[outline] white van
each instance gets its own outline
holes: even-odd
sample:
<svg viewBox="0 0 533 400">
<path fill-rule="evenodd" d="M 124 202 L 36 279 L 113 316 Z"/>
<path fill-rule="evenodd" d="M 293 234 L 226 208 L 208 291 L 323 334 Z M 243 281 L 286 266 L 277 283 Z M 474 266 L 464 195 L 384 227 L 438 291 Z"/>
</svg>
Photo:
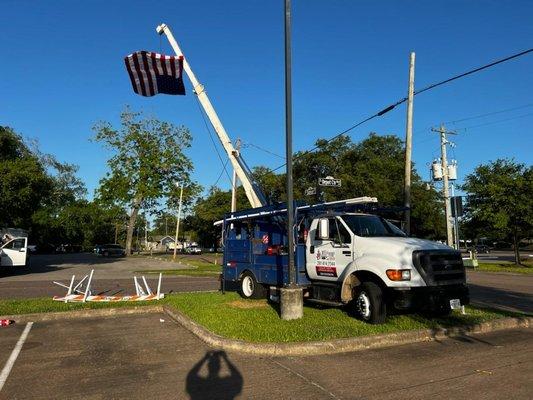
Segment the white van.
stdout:
<svg viewBox="0 0 533 400">
<path fill-rule="evenodd" d="M 28 241 L 27 237 L 18 237 L 10 240 L 4 244 L 0 248 L 0 267 L 24 267 L 27 265 L 28 257 Z"/>
</svg>

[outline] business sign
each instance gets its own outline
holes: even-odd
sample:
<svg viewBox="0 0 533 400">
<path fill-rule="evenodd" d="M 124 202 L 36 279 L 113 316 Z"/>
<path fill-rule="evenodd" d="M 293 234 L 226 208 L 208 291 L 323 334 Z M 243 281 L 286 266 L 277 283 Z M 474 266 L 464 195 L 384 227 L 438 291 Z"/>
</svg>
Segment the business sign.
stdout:
<svg viewBox="0 0 533 400">
<path fill-rule="evenodd" d="M 319 186 L 330 187 L 341 187 L 341 181 L 340 179 L 336 179 L 330 176 L 327 177 L 318 179 L 318 184 Z"/>
</svg>

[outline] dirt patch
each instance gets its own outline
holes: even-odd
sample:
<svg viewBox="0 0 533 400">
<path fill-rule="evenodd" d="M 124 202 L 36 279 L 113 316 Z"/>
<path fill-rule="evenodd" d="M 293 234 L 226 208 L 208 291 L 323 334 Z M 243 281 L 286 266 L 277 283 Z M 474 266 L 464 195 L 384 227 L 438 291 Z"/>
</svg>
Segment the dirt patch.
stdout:
<svg viewBox="0 0 533 400">
<path fill-rule="evenodd" d="M 266 300 L 247 300 L 241 299 L 243 300 L 235 300 L 228 303 L 228 305 L 234 308 L 245 309 L 263 308 L 267 308 L 268 304 Z"/>
</svg>

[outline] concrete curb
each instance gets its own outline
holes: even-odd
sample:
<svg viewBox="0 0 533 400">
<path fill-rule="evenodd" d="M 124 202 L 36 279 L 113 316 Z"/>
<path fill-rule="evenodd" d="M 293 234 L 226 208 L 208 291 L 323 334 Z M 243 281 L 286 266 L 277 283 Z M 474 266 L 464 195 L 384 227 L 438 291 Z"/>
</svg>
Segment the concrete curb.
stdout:
<svg viewBox="0 0 533 400">
<path fill-rule="evenodd" d="M 410 331 L 350 338 L 337 339 L 324 341 L 288 343 L 254 343 L 236 339 L 228 339 L 213 333 L 191 319 L 173 307 L 166 305 L 154 305 L 152 306 L 142 306 L 118 308 L 90 309 L 59 312 L 27 314 L 0 316 L 0 319 L 12 319 L 18 323 L 86 319 L 92 318 L 154 313 L 164 312 L 171 318 L 211 347 L 237 352 L 265 356 L 300 356 L 332 354 L 387 347 L 399 345 L 437 340 L 469 334 L 476 334 L 516 328 L 529 328 L 533 326 L 533 317 L 503 318 L 468 326 Z"/>
<path fill-rule="evenodd" d="M 25 314 L 0 316 L 0 319 L 7 319 L 14 320 L 18 323 L 35 322 L 81 319 L 118 316 L 123 315 L 129 315 L 149 313 L 164 312 L 162 305 L 154 305 L 152 306 L 141 306 L 112 308 L 92 309 L 75 310 L 71 311 L 42 313 Z"/>
<path fill-rule="evenodd" d="M 283 343 L 252 343 L 241 340 L 224 338 L 211 332 L 176 309 L 165 305 L 163 309 L 166 314 L 210 346 L 226 350 L 265 356 L 301 356 L 331 354 L 357 351 L 367 349 L 382 348 L 405 344 L 437 340 L 469 334 L 483 333 L 516 328 L 528 328 L 533 326 L 533 317 L 509 318 L 504 318 L 469 326 L 457 327 L 446 329 L 432 329 L 401 332 L 360 337 L 311 342 Z"/>
</svg>

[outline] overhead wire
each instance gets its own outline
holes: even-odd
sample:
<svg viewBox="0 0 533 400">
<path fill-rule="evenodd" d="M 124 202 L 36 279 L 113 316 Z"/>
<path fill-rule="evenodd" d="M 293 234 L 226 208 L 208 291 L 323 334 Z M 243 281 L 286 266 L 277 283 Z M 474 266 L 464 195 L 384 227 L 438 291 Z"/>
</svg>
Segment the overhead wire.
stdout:
<svg viewBox="0 0 533 400">
<path fill-rule="evenodd" d="M 275 153 L 267 149 L 261 147 L 252 143 L 248 142 L 244 142 L 240 145 L 245 148 L 248 147 L 252 147 L 264 152 L 282 159 L 285 159 L 285 157 Z"/>
<path fill-rule="evenodd" d="M 505 109 L 491 112 L 483 114 L 480 114 L 459 119 L 451 121 L 444 122 L 444 124 L 455 124 L 459 122 L 462 122 L 474 119 L 482 118 L 488 116 L 504 113 L 521 109 L 533 106 L 533 103 L 532 103 L 524 105 Z"/>
<path fill-rule="evenodd" d="M 228 158 L 223 166 L 223 167 L 219 175 L 218 176 L 218 177 L 214 184 L 211 185 L 211 187 L 215 187 L 218 183 L 223 174 L 227 164 L 229 160 Z"/>
<path fill-rule="evenodd" d="M 442 81 L 429 85 L 421 89 L 414 91 L 413 96 L 420 94 L 440 86 L 464 77 L 516 58 L 527 54 L 533 52 L 533 48 L 529 49 L 495 61 L 477 68 L 468 71 L 451 77 Z M 347 133 L 369 121 L 383 115 L 392 110 L 397 106 L 407 101 L 408 97 L 405 97 L 375 113 L 328 139 L 325 141 L 328 143 Z M 310 149 L 293 158 L 296 159 L 306 154 L 313 152 L 321 146 L 316 146 Z M 272 170 L 273 172 L 278 170 L 285 166 L 286 162 Z"/>
<path fill-rule="evenodd" d="M 205 125 L 214 148 L 218 157 L 220 161 L 223 166 L 223 172 L 225 172 L 227 176 L 230 183 L 231 185 L 232 183 L 232 179 L 229 174 L 226 168 L 227 163 L 227 159 L 225 163 L 224 162 L 220 153 L 217 147 L 210 128 L 209 129 L 209 124 L 208 124 L 203 111 L 200 105 L 198 98 L 195 95 L 196 102 L 203 119 Z M 217 178 L 217 184 L 220 178 L 220 176 L 218 180 Z"/>
</svg>

